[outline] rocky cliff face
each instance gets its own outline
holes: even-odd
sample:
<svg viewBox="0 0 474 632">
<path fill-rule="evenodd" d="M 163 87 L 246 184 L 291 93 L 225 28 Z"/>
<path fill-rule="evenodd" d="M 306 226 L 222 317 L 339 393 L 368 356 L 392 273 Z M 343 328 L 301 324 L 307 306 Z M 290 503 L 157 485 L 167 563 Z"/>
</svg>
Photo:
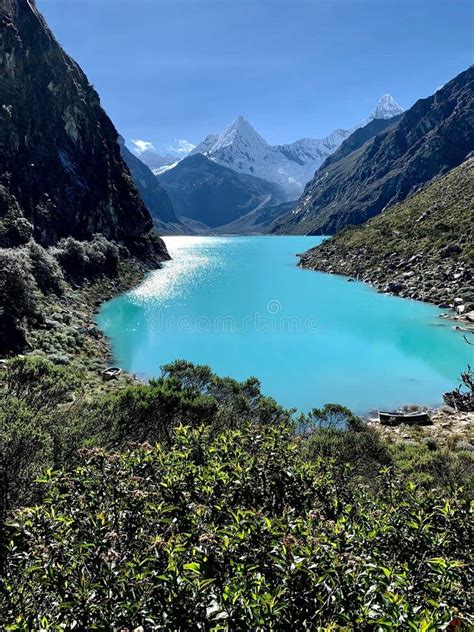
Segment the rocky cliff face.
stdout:
<svg viewBox="0 0 474 632">
<path fill-rule="evenodd" d="M 318 170 L 293 211 L 279 220 L 274 227 L 274 232 L 300 234 L 332 234 L 351 224 L 357 225 L 376 215 L 389 206 L 404 199 L 422 185 L 462 163 L 474 148 L 474 68 L 472 67 L 459 75 L 430 97 L 418 101 L 404 114 L 388 121 L 373 121 L 366 127 L 355 132 Z M 376 125 L 382 125 L 385 129 L 376 131 Z"/>
<path fill-rule="evenodd" d="M 97 94 L 77 64 L 60 48 L 32 0 L 0 0 L 0 218 L 31 225 L 34 240 L 48 247 L 67 235 L 83 241 L 89 239 L 96 233 L 101 233 L 108 239 L 124 243 L 134 255 L 153 263 L 168 257 L 163 241 L 154 234 L 152 220 L 132 181 L 130 174 L 121 157 L 117 132 L 102 108 Z"/>
<path fill-rule="evenodd" d="M 445 175 L 441 176 L 405 200 L 360 226 L 348 228 L 301 256 L 301 265 L 308 268 L 350 276 L 371 283 L 382 291 L 406 297 L 428 301 L 456 309 L 460 316 L 474 322 L 474 158 L 470 158 Z"/>
</svg>

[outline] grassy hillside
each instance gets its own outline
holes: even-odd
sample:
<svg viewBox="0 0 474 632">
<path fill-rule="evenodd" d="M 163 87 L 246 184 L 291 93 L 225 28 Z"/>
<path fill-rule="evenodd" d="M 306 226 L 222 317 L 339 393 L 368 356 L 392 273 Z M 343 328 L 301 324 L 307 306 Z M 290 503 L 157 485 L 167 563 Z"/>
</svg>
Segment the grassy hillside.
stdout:
<svg viewBox="0 0 474 632">
<path fill-rule="evenodd" d="M 350 276 L 369 282 L 382 290 L 403 296 L 449 305 L 459 304 L 460 310 L 466 313 L 474 309 L 474 158 L 470 158 L 461 165 L 443 176 L 436 179 L 405 201 L 394 206 L 362 226 L 348 228 L 320 246 L 309 251 L 302 256 L 301 265 L 308 268 Z"/>
</svg>

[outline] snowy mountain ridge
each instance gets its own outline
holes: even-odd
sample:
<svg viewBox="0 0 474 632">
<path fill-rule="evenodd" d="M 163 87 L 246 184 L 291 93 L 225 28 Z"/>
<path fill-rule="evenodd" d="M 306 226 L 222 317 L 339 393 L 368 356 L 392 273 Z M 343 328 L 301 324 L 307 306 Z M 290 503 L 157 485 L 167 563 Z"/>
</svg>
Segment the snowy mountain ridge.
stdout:
<svg viewBox="0 0 474 632">
<path fill-rule="evenodd" d="M 390 94 L 384 94 L 379 100 L 373 113 L 356 126 L 353 131 L 358 128 L 363 127 L 375 119 L 388 119 L 398 115 L 404 112 L 404 108 L 400 106 Z"/>
<path fill-rule="evenodd" d="M 403 109 L 390 94 L 384 94 L 371 115 L 352 129 L 337 129 L 323 139 L 304 138 L 289 144 L 279 145 L 270 145 L 252 126 L 243 116 L 238 116 L 222 133 L 210 135 L 192 150 L 191 154 L 201 153 L 218 163 L 242 173 L 251 174 L 278 184 L 283 187 L 290 199 L 298 197 L 317 169 L 340 145 L 354 130 L 365 125 L 374 119 L 386 119 L 401 113 Z"/>
<path fill-rule="evenodd" d="M 217 163 L 241 173 L 252 175 L 280 185 L 287 194 L 289 200 L 298 198 L 305 186 L 325 159 L 335 151 L 348 136 L 356 129 L 364 126 L 374 119 L 387 119 L 401 113 L 403 109 L 390 94 L 384 94 L 371 115 L 351 129 L 336 129 L 326 137 L 321 139 L 305 138 L 289 144 L 271 145 L 263 138 L 243 116 L 239 115 L 219 134 L 210 134 L 198 145 L 190 150 L 186 155 L 202 154 Z M 140 154 L 136 152 L 139 158 L 152 168 L 156 176 L 175 167 L 183 156 L 162 157 L 148 149 Z"/>
</svg>

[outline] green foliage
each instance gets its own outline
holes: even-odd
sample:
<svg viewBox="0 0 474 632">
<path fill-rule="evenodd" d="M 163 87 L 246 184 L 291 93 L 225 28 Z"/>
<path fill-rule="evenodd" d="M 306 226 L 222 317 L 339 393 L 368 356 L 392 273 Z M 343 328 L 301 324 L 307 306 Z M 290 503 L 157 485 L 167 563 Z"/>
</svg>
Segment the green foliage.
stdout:
<svg viewBox="0 0 474 632">
<path fill-rule="evenodd" d="M 105 392 L 91 391 L 83 376 L 70 367 L 59 367 L 44 359 L 31 357 L 11 360 L 0 377 L 0 618 L 6 630 L 95 629 L 227 630 L 341 629 L 380 630 L 441 630 L 455 617 L 474 623 L 469 603 L 471 527 L 468 498 L 471 473 L 464 469 L 466 456 L 425 445 L 391 447 L 344 407 L 329 405 L 299 419 L 301 433 L 296 433 L 291 413 L 262 395 L 254 377 L 242 383 L 215 376 L 209 368 L 180 361 L 164 367 L 161 377 L 146 385 L 107 384 Z"/>
<path fill-rule="evenodd" d="M 79 241 L 71 237 L 62 240 L 54 250 L 54 254 L 63 269 L 66 276 L 70 281 L 77 283 L 82 283 L 86 279 L 95 279 L 102 275 L 113 276 L 117 274 L 120 257 L 120 249 L 116 244 L 107 240 L 103 235 L 98 234 L 90 241 Z"/>
<path fill-rule="evenodd" d="M 163 367 L 162 376 L 146 385 L 135 385 L 122 388 L 95 399 L 85 414 L 94 417 L 101 432 L 101 444 L 110 447 L 124 446 L 131 442 L 161 442 L 167 445 L 171 440 L 174 426 L 185 424 L 195 427 L 204 423 L 212 428 L 214 432 L 227 427 L 237 427 L 250 421 L 260 424 L 272 424 L 290 420 L 291 414 L 273 400 L 262 395 L 259 382 L 254 377 L 242 382 L 216 376 L 207 366 L 196 366 L 184 361 L 178 361 Z"/>
<path fill-rule="evenodd" d="M 56 629 L 111 629 L 212 630 L 312 630 L 321 629 L 436 630 L 445 628 L 454 617 L 473 623 L 469 602 L 471 527 L 468 503 L 454 492 L 446 497 L 398 480 L 389 468 L 379 473 L 379 493 L 375 495 L 364 484 L 350 490 L 338 484 L 337 470 L 352 467 L 337 465 L 333 459 L 310 459 L 303 454 L 290 426 L 279 424 L 275 426 L 249 426 L 215 435 L 210 427 L 176 427 L 171 448 L 143 446 L 112 454 L 99 450 L 84 450 L 80 466 L 74 472 L 48 472 L 43 478 L 46 494 L 43 505 L 19 511 L 9 526 L 8 549 L 2 586 L 4 620 L 11 630 Z"/>
<path fill-rule="evenodd" d="M 338 464 L 351 463 L 353 468 L 351 473 L 361 475 L 365 477 L 375 476 L 382 465 L 388 465 L 392 462 L 389 451 L 375 430 L 369 428 L 359 431 L 323 430 L 315 432 L 309 438 L 306 445 L 307 452 L 314 457 L 334 458 Z"/>
<path fill-rule="evenodd" d="M 321 409 L 316 408 L 312 409 L 308 414 L 300 416 L 299 424 L 302 432 L 310 432 L 315 429 L 335 430 L 347 429 L 356 430 L 363 427 L 363 420 L 356 416 L 347 408 L 338 404 L 327 404 Z"/>
<path fill-rule="evenodd" d="M 429 488 L 436 488 L 447 491 L 451 491 L 462 488 L 467 498 L 471 495 L 474 488 L 474 452 L 463 449 L 438 448 L 435 444 L 429 442 L 423 443 L 408 443 L 398 442 L 390 447 L 390 453 L 396 467 L 405 477 Z"/>
<path fill-rule="evenodd" d="M 25 504 L 37 499 L 37 491 L 34 484 L 35 479 L 45 467 L 59 467 L 65 464 L 68 456 L 76 452 L 79 428 L 69 414 L 61 410 L 70 400 L 75 381 L 73 374 L 41 358 L 17 358 L 9 362 L 4 377 L 4 383 L 0 394 L 0 518 L 4 517 L 7 509 L 20 503 Z M 68 413 L 73 413 L 73 406 Z"/>
<path fill-rule="evenodd" d="M 26 323 L 37 315 L 37 297 L 36 284 L 31 272 L 30 264 L 28 258 L 23 250 L 14 251 L 12 250 L 0 249 L 0 354 L 2 355 L 13 349 L 23 347 L 26 342 Z"/>
<path fill-rule="evenodd" d="M 132 442 L 144 442 L 170 444 L 175 427 L 184 423 L 195 427 L 204 423 L 215 433 L 226 427 L 238 427 L 250 420 L 259 425 L 289 422 L 290 413 L 262 395 L 258 381 L 253 379 L 240 383 L 234 380 L 215 376 L 208 367 L 179 362 L 165 366 L 162 377 L 148 384 L 123 385 L 101 393 L 85 393 L 84 376 L 72 368 L 57 365 L 41 357 L 21 357 L 9 361 L 0 392 L 0 470 L 11 473 L 3 479 L 4 508 L 16 506 L 37 498 L 37 489 L 32 483 L 41 469 L 71 465 L 77 457 L 77 449 L 87 445 L 99 445 L 109 448 L 125 447 Z M 29 436 L 37 438 L 30 442 Z"/>
<path fill-rule="evenodd" d="M 29 256 L 32 273 L 35 279 L 37 285 L 42 292 L 47 295 L 53 293 L 57 295 L 63 294 L 65 288 L 64 277 L 62 271 L 57 262 L 42 246 L 33 241 L 29 245 Z"/>
</svg>

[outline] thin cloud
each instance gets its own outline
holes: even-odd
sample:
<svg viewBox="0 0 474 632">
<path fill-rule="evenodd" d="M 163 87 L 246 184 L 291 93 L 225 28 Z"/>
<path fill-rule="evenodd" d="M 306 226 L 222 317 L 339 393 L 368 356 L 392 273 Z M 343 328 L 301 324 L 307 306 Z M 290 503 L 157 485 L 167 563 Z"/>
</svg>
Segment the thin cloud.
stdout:
<svg viewBox="0 0 474 632">
<path fill-rule="evenodd" d="M 153 144 L 149 141 L 138 139 L 134 140 L 131 140 L 131 144 L 132 143 L 134 147 L 132 148 L 138 153 L 142 153 L 146 151 L 155 151 L 155 148 Z"/>
<path fill-rule="evenodd" d="M 168 151 L 181 155 L 186 155 L 190 153 L 196 146 L 185 139 L 176 139 L 173 145 L 168 146 Z"/>
</svg>

